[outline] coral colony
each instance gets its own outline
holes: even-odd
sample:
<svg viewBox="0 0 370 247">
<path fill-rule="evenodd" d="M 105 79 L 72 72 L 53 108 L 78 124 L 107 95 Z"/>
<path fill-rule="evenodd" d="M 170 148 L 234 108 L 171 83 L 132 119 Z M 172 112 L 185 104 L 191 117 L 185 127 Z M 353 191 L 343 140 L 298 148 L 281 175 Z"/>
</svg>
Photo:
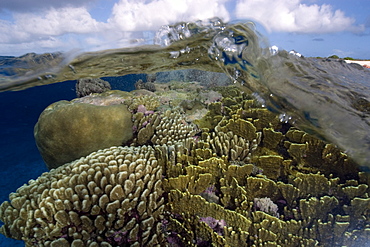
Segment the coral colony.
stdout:
<svg viewBox="0 0 370 247">
<path fill-rule="evenodd" d="M 135 92 L 108 91 L 98 94 L 90 94 L 70 102 L 56 103 L 46 109 L 41 115 L 35 129 L 35 137 L 41 154 L 50 170 L 16 190 L 0 207 L 0 220 L 5 223 L 0 230 L 7 237 L 23 240 L 27 246 L 318 246 L 358 246 L 368 243 L 370 221 L 369 174 L 360 171 L 355 163 L 333 145 L 318 139 L 280 120 L 279 116 L 260 106 L 253 97 L 235 86 L 217 87 L 208 90 L 194 83 L 191 90 L 172 81 L 166 91 L 153 81 L 149 91 L 141 81 Z M 91 114 L 101 114 L 98 121 L 92 118 L 88 121 L 84 108 Z M 60 123 L 67 113 L 76 121 Z M 48 132 L 39 128 L 47 123 L 49 127 Z M 72 140 L 87 140 L 82 146 Z M 74 149 L 69 151 L 65 145 L 70 145 Z M 61 138 L 70 141 L 66 143 L 60 142 Z M 64 127 L 63 137 L 58 133 Z M 86 135 L 95 135 L 90 140 Z"/>
</svg>

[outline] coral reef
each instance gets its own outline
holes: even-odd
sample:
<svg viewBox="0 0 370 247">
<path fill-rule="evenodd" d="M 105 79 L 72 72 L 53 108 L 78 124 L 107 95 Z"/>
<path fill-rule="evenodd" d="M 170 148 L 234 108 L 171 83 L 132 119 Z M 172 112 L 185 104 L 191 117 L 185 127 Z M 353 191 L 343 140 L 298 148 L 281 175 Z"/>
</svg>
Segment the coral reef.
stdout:
<svg viewBox="0 0 370 247">
<path fill-rule="evenodd" d="M 24 240 L 27 246 L 157 246 L 163 239 L 161 228 L 161 222 L 164 206 L 164 201 L 161 177 L 163 172 L 154 155 L 154 148 L 143 146 L 141 147 L 113 147 L 95 152 L 85 157 L 52 170 L 29 182 L 10 195 L 10 201 L 2 204 L 0 210 L 0 218 L 5 224 L 1 229 L 1 233 L 9 237 Z"/>
<path fill-rule="evenodd" d="M 82 98 L 70 102 L 66 101 L 61 101 L 54 103 L 49 106 L 42 112 L 34 129 L 34 134 L 37 146 L 46 164 L 49 169 L 54 168 L 79 158 L 99 149 L 122 145 L 130 140 L 133 136 L 131 114 L 125 105 L 120 103 L 125 99 L 111 93 L 104 95 L 86 96 L 86 99 Z"/>
<path fill-rule="evenodd" d="M 110 86 L 109 82 L 103 80 L 98 78 L 82 78 L 77 81 L 76 86 L 76 91 L 77 97 L 82 97 L 95 93 L 100 93 L 111 90 L 111 86 Z"/>
<path fill-rule="evenodd" d="M 36 243 L 40 246 L 60 246 L 68 244 L 72 246 L 95 246 L 96 242 L 103 246 L 325 246 L 362 246 L 370 241 L 370 175 L 364 172 L 344 153 L 335 146 L 281 121 L 277 115 L 260 106 L 253 96 L 236 86 L 213 88 L 209 92 L 195 83 L 184 89 L 174 83 L 172 88 L 160 88 L 154 93 L 134 92 L 117 101 L 132 113 L 132 138 L 128 147 L 114 147 L 96 152 L 44 174 L 10 195 L 10 202 L 4 202 L 0 207 L 0 218 L 4 223 L 0 231 L 8 237 L 24 240 L 29 246 Z M 201 95 L 217 100 L 196 100 Z M 204 112 L 194 119 L 196 111 Z M 182 96 L 173 100 L 173 95 Z"/>
<path fill-rule="evenodd" d="M 101 93 L 95 93 L 79 98 L 73 99 L 72 102 L 77 103 L 83 103 L 101 106 L 105 106 L 122 104 L 126 102 L 132 97 L 132 93 L 116 90 L 112 90 Z"/>
<path fill-rule="evenodd" d="M 279 217 L 278 208 L 278 206 L 269 198 L 265 197 L 263 198 L 254 198 L 254 206 L 257 211 L 262 211 L 273 216 L 278 217 Z"/>
<path fill-rule="evenodd" d="M 149 111 L 153 111 L 160 106 L 160 100 L 157 96 L 153 95 L 147 95 L 143 94 L 145 95 L 140 95 L 136 97 L 132 97 L 124 103 L 127 105 L 128 105 L 128 109 L 133 112 L 137 112 L 140 105 L 141 106 L 145 106 L 145 109 Z"/>
<path fill-rule="evenodd" d="M 149 91 L 154 92 L 156 91 L 156 88 L 154 83 L 150 81 L 146 82 L 143 82 L 140 78 L 135 84 L 135 88 L 138 89 L 145 89 Z"/>
</svg>

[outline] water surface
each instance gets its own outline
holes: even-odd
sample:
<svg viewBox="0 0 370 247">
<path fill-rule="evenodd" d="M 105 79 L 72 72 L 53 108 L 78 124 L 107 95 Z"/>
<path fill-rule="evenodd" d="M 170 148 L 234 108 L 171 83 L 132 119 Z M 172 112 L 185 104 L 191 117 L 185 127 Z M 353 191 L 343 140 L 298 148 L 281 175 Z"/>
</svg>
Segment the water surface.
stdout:
<svg viewBox="0 0 370 247">
<path fill-rule="evenodd" d="M 194 23 L 181 23 L 162 27 L 157 33 L 153 45 L 102 51 L 81 54 L 71 60 L 69 55 L 58 54 L 37 60 L 41 63 L 17 71 L 11 75 L 0 77 L 0 91 L 19 90 L 35 86 L 88 77 L 112 77 L 133 74 L 147 74 L 180 69 L 193 69 L 225 73 L 235 83 L 249 90 L 266 107 L 281 114 L 282 121 L 288 121 L 306 131 L 335 144 L 361 165 L 370 168 L 370 128 L 369 124 L 370 102 L 370 70 L 338 60 L 307 58 L 295 56 L 285 51 L 271 53 L 265 38 L 255 30 L 253 23 L 224 23 L 216 18 Z"/>
</svg>

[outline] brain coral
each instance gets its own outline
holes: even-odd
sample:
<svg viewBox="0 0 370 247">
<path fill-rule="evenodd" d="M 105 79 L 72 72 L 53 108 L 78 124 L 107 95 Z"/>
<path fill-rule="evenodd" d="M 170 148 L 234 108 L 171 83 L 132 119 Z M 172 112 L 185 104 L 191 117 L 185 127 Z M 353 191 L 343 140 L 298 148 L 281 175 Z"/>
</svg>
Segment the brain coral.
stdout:
<svg viewBox="0 0 370 247">
<path fill-rule="evenodd" d="M 26 246 L 153 246 L 161 242 L 160 221 L 164 206 L 164 202 L 161 177 L 163 172 L 154 155 L 154 149 L 147 146 L 140 147 L 113 147 L 95 152 L 85 157 L 68 164 L 59 167 L 43 174 L 38 178 L 21 187 L 14 193 L 10 194 L 10 202 L 4 202 L 0 207 L 0 218 L 5 224 L 0 229 L 1 233 L 9 237 L 25 240 Z"/>
</svg>

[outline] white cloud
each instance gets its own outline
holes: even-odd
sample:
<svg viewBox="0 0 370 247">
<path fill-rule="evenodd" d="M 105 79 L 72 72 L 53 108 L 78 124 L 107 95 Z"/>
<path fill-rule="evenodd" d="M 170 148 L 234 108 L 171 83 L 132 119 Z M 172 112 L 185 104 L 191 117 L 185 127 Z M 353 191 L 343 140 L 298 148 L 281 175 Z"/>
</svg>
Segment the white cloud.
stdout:
<svg viewBox="0 0 370 247">
<path fill-rule="evenodd" d="M 0 20 L 0 33 L 5 34 L 0 36 L 0 53 L 4 54 L 10 47 L 14 50 L 22 50 L 27 48 L 38 50 L 42 50 L 39 48 L 62 50 L 68 49 L 68 45 L 64 44 L 63 40 L 67 41 L 63 36 L 76 34 L 74 41 L 71 45 L 70 49 L 77 48 L 73 45 L 78 45 L 78 48 L 84 48 L 90 50 L 96 48 L 113 48 L 125 45 L 131 45 L 137 41 L 133 39 L 142 40 L 142 32 L 137 32 L 149 30 L 153 31 L 157 30 L 161 25 L 170 24 L 180 21 L 191 21 L 210 18 L 217 16 L 222 18 L 227 21 L 230 17 L 225 5 L 228 0 L 179 0 L 175 1 L 171 0 L 120 0 L 114 5 L 109 19 L 105 22 L 99 22 L 93 18 L 85 6 L 76 6 L 68 5 L 60 8 L 46 7 L 39 11 L 34 12 L 21 11 L 12 13 L 12 21 Z M 14 5 L 19 7 L 21 0 L 17 0 Z M 82 0 L 86 3 L 96 1 L 94 0 Z"/>
<path fill-rule="evenodd" d="M 1 54 L 8 53 L 7 49 L 14 48 L 9 51 L 16 50 L 23 50 L 27 48 L 35 49 L 29 51 L 42 50 L 67 50 L 74 48 L 80 48 L 86 44 L 75 41 L 79 38 L 68 39 L 64 38 L 69 35 L 86 35 L 98 33 L 106 28 L 107 23 L 98 22 L 92 18 L 86 8 L 82 7 L 66 7 L 58 9 L 52 8 L 47 11 L 43 11 L 43 14 L 37 13 L 27 13 L 25 12 L 13 14 L 14 22 L 0 20 L 0 32 L 7 35 L 0 35 Z"/>
<path fill-rule="evenodd" d="M 98 32 L 104 28 L 105 23 L 101 23 L 92 18 L 89 13 L 85 8 L 81 7 L 76 8 L 68 7 L 69 8 L 51 9 L 43 15 L 30 13 L 14 13 L 14 22 L 4 21 L 6 20 L 0 20 L 0 33 L 7 34 L 0 36 L 0 43 L 13 43 L 30 42 L 35 40 L 49 38 L 52 36 L 57 36 L 69 33 L 73 33 L 82 34 Z"/>
<path fill-rule="evenodd" d="M 346 30 L 355 31 L 362 27 L 354 27 L 355 20 L 346 16 L 342 11 L 333 9 L 330 5 L 318 5 L 313 3 L 317 0 L 306 0 L 304 5 L 302 0 L 114 0 L 115 3 L 110 13 L 104 13 L 104 16 L 111 16 L 104 22 L 97 21 L 89 12 L 89 6 L 105 4 L 104 0 L 81 0 L 77 1 L 69 0 L 64 1 L 56 0 L 50 0 L 47 5 L 35 9 L 29 6 L 30 1 L 22 0 L 12 0 L 8 5 L 0 6 L 0 10 L 4 9 L 16 12 L 6 12 L 13 17 L 6 20 L 0 18 L 0 55 L 13 53 L 19 55 L 29 48 L 27 52 L 40 51 L 66 51 L 76 48 L 88 50 L 114 48 L 133 45 L 133 43 L 149 39 L 142 31 L 156 31 L 163 25 L 175 23 L 181 21 L 190 21 L 203 20 L 214 17 L 219 17 L 226 21 L 237 18 L 242 19 L 254 19 L 262 24 L 270 31 L 282 31 L 308 33 L 317 32 L 315 33 L 333 32 Z M 90 11 L 96 15 L 100 15 L 100 11 Z M 35 3 L 40 4 L 45 1 L 35 0 Z M 228 11 L 235 9 L 234 14 Z"/>
<path fill-rule="evenodd" d="M 193 21 L 211 18 L 216 16 L 221 18 L 227 22 L 230 18 L 229 14 L 224 4 L 228 0 L 221 0 L 217 1 L 213 0 L 179 0 L 175 1 L 171 0 L 155 0 L 151 1 L 139 0 L 121 0 L 113 6 L 112 16 L 109 18 L 108 22 L 117 26 L 120 30 L 127 31 L 132 31 L 157 30 L 161 25 L 170 24 L 181 21 Z"/>
<path fill-rule="evenodd" d="M 15 27 L 24 31 L 31 34 L 44 35 L 59 35 L 65 33 L 86 33 L 99 31 L 102 25 L 90 16 L 89 12 L 83 7 L 68 7 L 64 8 L 56 9 L 53 8 L 47 11 L 45 15 L 34 14 L 30 13 L 19 13 L 14 15 L 15 21 Z"/>
<path fill-rule="evenodd" d="M 295 32 L 306 33 L 323 33 L 343 31 L 359 31 L 363 28 L 354 26 L 355 20 L 346 16 L 341 10 L 334 10 L 331 6 L 326 4 L 320 5 L 315 4 L 309 5 L 303 4 L 301 0 L 238 0 L 236 6 L 236 17 L 252 19 L 262 24 L 269 31 Z"/>
</svg>

